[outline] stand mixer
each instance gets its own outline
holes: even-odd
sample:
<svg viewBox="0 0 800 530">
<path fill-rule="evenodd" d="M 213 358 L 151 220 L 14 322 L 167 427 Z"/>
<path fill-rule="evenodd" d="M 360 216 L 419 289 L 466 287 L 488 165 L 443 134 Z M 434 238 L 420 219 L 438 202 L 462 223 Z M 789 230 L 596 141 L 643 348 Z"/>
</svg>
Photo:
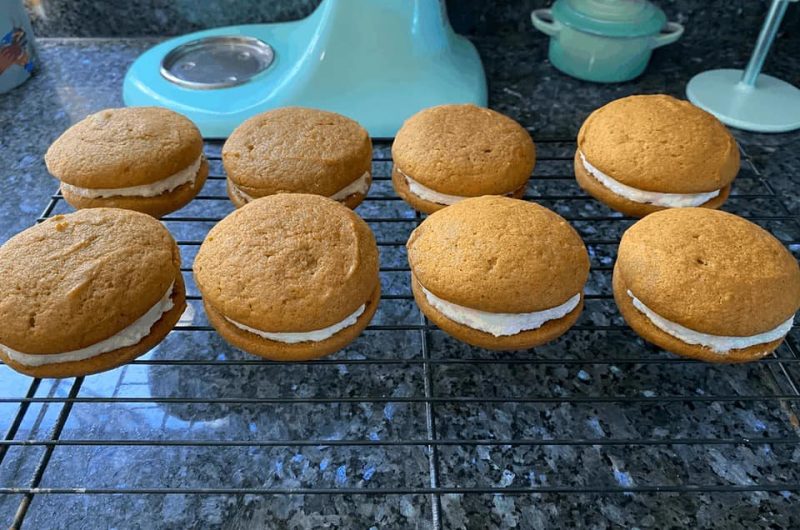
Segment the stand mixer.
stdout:
<svg viewBox="0 0 800 530">
<path fill-rule="evenodd" d="M 124 79 L 123 98 L 128 106 L 156 105 L 170 108 L 187 116 L 197 124 L 205 138 L 225 138 L 242 122 L 253 115 L 274 108 L 294 105 L 318 108 L 341 113 L 360 122 L 373 137 L 393 137 L 404 120 L 422 108 L 445 103 L 472 103 L 485 106 L 487 102 L 486 80 L 478 52 L 467 39 L 453 32 L 442 0 L 324 0 L 306 19 L 291 22 L 232 26 L 202 31 L 168 40 L 148 50 L 133 63 Z"/>
</svg>

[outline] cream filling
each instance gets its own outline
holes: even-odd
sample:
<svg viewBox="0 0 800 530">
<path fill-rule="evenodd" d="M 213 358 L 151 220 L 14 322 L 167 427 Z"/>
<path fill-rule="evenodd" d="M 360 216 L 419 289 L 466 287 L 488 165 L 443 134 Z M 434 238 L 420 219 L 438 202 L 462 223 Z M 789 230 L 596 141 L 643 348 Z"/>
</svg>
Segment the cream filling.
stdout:
<svg viewBox="0 0 800 530">
<path fill-rule="evenodd" d="M 115 350 L 137 344 L 150 333 L 151 328 L 159 321 L 164 314 L 174 307 L 172 298 L 174 282 L 167 290 L 163 297 L 150 309 L 132 324 L 110 337 L 88 347 L 63 353 L 51 354 L 29 354 L 16 351 L 4 345 L 0 345 L 0 350 L 13 361 L 26 366 L 34 367 L 59 363 L 81 361 Z"/>
<path fill-rule="evenodd" d="M 369 181 L 370 173 L 367 171 L 360 177 L 329 197 L 330 198 L 337 201 L 341 201 L 356 193 L 366 194 L 369 188 Z M 231 181 L 230 185 L 234 193 L 240 198 L 246 202 L 250 202 L 255 199 L 255 198 L 245 192 Z"/>
<path fill-rule="evenodd" d="M 645 315 L 656 327 L 668 334 L 688 344 L 704 346 L 719 354 L 725 354 L 732 350 L 741 349 L 774 341 L 782 338 L 788 334 L 793 325 L 794 315 L 784 323 L 769 331 L 751 336 L 722 336 L 707 334 L 695 331 L 668 320 L 654 312 L 638 299 L 628 289 L 627 293 L 630 297 L 635 308 Z"/>
<path fill-rule="evenodd" d="M 423 292 L 431 305 L 449 319 L 471 328 L 491 334 L 496 337 L 514 335 L 524 331 L 537 329 L 549 321 L 563 318 L 577 307 L 581 299 L 581 293 L 577 294 L 561 305 L 550 309 L 528 313 L 493 313 L 462 306 L 443 300 L 421 286 Z"/>
<path fill-rule="evenodd" d="M 366 304 L 362 304 L 355 312 L 339 322 L 322 329 L 306 332 L 270 332 L 259 330 L 225 317 L 230 323 L 243 330 L 257 335 L 265 339 L 273 341 L 291 344 L 306 342 L 319 342 L 327 339 L 334 335 L 340 331 L 355 324 L 366 308 Z"/>
<path fill-rule="evenodd" d="M 397 170 L 406 180 L 410 192 L 414 195 L 422 199 L 427 201 L 445 205 L 452 205 L 469 197 L 456 196 L 445 194 L 436 191 L 421 184 L 406 174 L 401 170 L 398 167 Z"/>
<path fill-rule="evenodd" d="M 246 203 L 251 202 L 254 198 L 242 190 L 231 181 L 228 179 L 228 183 L 233 194 L 238 198 Z"/>
<path fill-rule="evenodd" d="M 331 199 L 339 201 L 346 199 L 349 196 L 357 193 L 366 194 L 369 188 L 369 180 L 370 173 L 366 171 L 363 175 L 350 184 L 334 194 L 330 196 Z"/>
<path fill-rule="evenodd" d="M 89 198 L 104 198 L 124 196 L 125 197 L 153 197 L 170 192 L 184 184 L 189 183 L 194 183 L 202 162 L 202 154 L 188 167 L 166 178 L 150 184 L 121 188 L 86 188 L 78 187 L 64 182 L 60 183 L 63 189 L 77 195 Z"/>
<path fill-rule="evenodd" d="M 694 207 L 702 205 L 720 194 L 721 190 L 716 190 L 711 192 L 691 194 L 663 193 L 641 190 L 626 185 L 607 175 L 589 163 L 582 152 L 579 152 L 582 163 L 587 172 L 612 192 L 634 202 L 666 207 Z"/>
<path fill-rule="evenodd" d="M 438 204 L 447 205 L 451 205 L 471 197 L 449 195 L 438 192 L 425 186 L 406 174 L 401 169 L 397 168 L 398 173 L 404 177 L 411 193 L 416 196 L 424 200 Z M 512 196 L 514 192 L 510 192 L 502 195 L 508 197 Z"/>
</svg>

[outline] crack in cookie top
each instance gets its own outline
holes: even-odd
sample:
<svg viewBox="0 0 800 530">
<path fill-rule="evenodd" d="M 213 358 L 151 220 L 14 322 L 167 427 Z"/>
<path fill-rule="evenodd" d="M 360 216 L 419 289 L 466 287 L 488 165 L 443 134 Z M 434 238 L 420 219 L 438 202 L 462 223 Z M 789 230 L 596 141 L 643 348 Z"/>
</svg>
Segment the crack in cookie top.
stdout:
<svg viewBox="0 0 800 530">
<path fill-rule="evenodd" d="M 97 207 L 54 217 L 24 231 L 7 241 L 0 250 L 0 344 L 24 353 L 57 353 L 81 349 L 109 338 L 133 323 L 159 302 L 179 274 L 180 258 L 176 243 L 163 225 L 152 217 L 134 211 Z"/>
</svg>

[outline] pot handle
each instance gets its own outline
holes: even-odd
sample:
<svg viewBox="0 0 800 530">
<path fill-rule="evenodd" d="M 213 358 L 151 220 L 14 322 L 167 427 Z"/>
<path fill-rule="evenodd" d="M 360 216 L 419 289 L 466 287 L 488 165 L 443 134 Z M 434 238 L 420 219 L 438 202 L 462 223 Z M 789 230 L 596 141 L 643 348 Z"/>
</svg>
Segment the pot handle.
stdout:
<svg viewBox="0 0 800 530">
<path fill-rule="evenodd" d="M 531 16 L 532 23 L 535 28 L 549 36 L 555 36 L 560 32 L 562 28 L 561 24 L 553 19 L 551 9 L 547 8 L 537 9 L 532 11 Z"/>
<path fill-rule="evenodd" d="M 656 48 L 673 43 L 681 37 L 684 31 L 684 26 L 676 22 L 668 22 L 660 34 L 654 37 L 652 41 L 651 47 Z"/>
</svg>

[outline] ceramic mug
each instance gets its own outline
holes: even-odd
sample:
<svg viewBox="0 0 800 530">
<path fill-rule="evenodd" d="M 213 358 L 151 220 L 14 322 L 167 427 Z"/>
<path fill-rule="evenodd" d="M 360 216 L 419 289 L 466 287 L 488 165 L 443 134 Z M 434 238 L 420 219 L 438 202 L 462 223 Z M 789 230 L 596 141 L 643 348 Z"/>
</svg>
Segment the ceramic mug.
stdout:
<svg viewBox="0 0 800 530">
<path fill-rule="evenodd" d="M 679 39 L 685 29 L 681 24 L 674 22 L 667 22 L 662 32 L 648 35 L 628 37 L 608 36 L 587 32 L 561 23 L 553 18 L 551 9 L 535 9 L 531 15 L 534 27 L 551 37 L 549 47 L 549 60 L 557 68 L 567 74 L 580 79 L 604 83 L 621 82 L 635 78 L 643 72 L 649 61 L 653 49 L 673 43 Z"/>
<path fill-rule="evenodd" d="M 21 0 L 0 0 L 0 93 L 6 92 L 21 84 L 31 76 L 35 65 L 36 58 L 33 40 L 33 34 L 28 16 Z"/>
</svg>

